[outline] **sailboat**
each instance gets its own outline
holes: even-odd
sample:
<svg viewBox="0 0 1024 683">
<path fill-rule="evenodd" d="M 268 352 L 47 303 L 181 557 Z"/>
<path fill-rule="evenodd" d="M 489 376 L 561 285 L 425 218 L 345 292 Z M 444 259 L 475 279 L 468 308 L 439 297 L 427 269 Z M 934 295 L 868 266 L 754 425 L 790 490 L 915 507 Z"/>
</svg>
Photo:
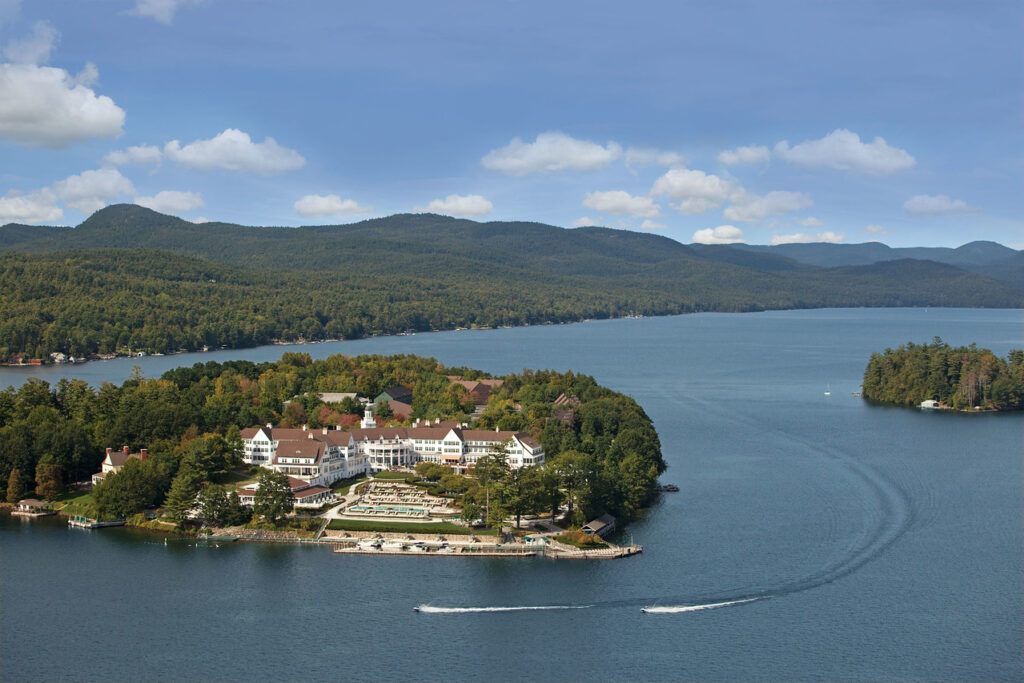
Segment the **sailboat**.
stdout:
<svg viewBox="0 0 1024 683">
<path fill-rule="evenodd" d="M 825 396 L 831 396 L 830 385 L 831 384 L 827 384 L 827 388 L 825 392 L 824 393 Z"/>
</svg>

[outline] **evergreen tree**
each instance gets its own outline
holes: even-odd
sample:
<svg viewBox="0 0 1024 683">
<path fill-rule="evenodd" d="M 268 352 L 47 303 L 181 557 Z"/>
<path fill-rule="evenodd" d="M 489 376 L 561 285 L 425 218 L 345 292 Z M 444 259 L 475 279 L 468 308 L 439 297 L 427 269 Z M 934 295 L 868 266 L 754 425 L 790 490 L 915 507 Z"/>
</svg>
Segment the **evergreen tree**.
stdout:
<svg viewBox="0 0 1024 683">
<path fill-rule="evenodd" d="M 27 485 L 19 469 L 15 468 L 10 471 L 7 487 L 7 502 L 11 504 L 15 504 L 24 498 L 27 492 Z"/>
</svg>

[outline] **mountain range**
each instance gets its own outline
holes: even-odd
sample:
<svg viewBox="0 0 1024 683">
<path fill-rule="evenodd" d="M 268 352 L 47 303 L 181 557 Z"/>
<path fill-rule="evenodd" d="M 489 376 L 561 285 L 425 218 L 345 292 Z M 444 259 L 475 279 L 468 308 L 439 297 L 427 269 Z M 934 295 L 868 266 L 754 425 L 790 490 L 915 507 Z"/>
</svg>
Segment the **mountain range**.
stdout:
<svg viewBox="0 0 1024 683">
<path fill-rule="evenodd" d="M 894 306 L 1024 307 L 1024 253 L 992 242 L 973 242 L 957 248 L 891 248 L 883 244 L 686 245 L 656 234 L 595 227 L 568 229 L 532 222 L 478 222 L 430 214 L 403 214 L 349 224 L 290 228 L 190 222 L 133 205 L 115 205 L 100 210 L 74 229 L 10 224 L 0 227 L 0 316 L 0 354 L 116 350 L 123 346 L 156 350 L 189 349 L 204 345 L 244 346 L 279 339 L 305 339 L 458 327 L 555 322 L 633 314 L 657 315 L 698 311 L 746 311 L 787 308 Z"/>
</svg>

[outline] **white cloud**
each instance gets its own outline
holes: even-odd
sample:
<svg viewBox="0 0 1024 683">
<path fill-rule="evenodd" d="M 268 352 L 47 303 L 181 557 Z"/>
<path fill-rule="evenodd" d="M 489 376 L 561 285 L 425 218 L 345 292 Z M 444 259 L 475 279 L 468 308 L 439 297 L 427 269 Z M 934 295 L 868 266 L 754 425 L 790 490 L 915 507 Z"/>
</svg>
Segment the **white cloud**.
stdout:
<svg viewBox="0 0 1024 683">
<path fill-rule="evenodd" d="M 625 153 L 625 163 L 627 167 L 640 166 L 650 166 L 654 165 L 663 166 L 671 166 L 683 164 L 683 157 L 675 152 L 656 149 L 657 148 L 643 148 L 629 147 Z"/>
<path fill-rule="evenodd" d="M 513 138 L 507 146 L 493 150 L 481 159 L 481 164 L 486 168 L 510 175 L 519 176 L 535 173 L 557 171 L 568 169 L 580 171 L 593 170 L 602 168 L 622 155 L 622 148 L 618 143 L 610 142 L 605 146 L 586 140 L 580 140 L 560 132 L 555 131 L 539 134 L 533 143 L 525 143 L 519 138 Z"/>
<path fill-rule="evenodd" d="M 722 163 L 728 165 L 744 165 L 767 164 L 770 160 L 770 152 L 768 148 L 763 146 L 742 146 L 735 149 L 722 151 L 718 156 L 718 160 Z"/>
<path fill-rule="evenodd" d="M 680 201 L 676 207 L 682 214 L 699 214 L 719 207 L 735 190 L 735 186 L 729 181 L 702 171 L 683 168 L 672 168 L 656 180 L 651 191 L 652 196 L 666 194 L 669 198 Z"/>
<path fill-rule="evenodd" d="M 150 17 L 161 23 L 167 24 L 171 24 L 178 8 L 185 5 L 191 5 L 198 4 L 198 0 L 137 0 L 136 5 L 131 13 L 143 17 Z"/>
<path fill-rule="evenodd" d="M 95 67 L 90 65 L 76 79 L 63 69 L 25 64 L 0 64 L 0 138 L 26 146 L 60 148 L 95 137 L 112 138 L 121 135 L 126 113 L 107 96 L 98 96 L 88 86 L 96 75 Z"/>
<path fill-rule="evenodd" d="M 575 227 L 583 227 L 596 226 L 601 223 L 592 218 L 584 216 L 573 221 L 572 225 Z"/>
<path fill-rule="evenodd" d="M 742 221 L 746 222 L 760 220 L 769 215 L 778 215 L 804 209 L 814 205 L 807 193 L 780 191 L 773 191 L 761 196 L 740 192 L 733 196 L 731 205 L 724 210 L 723 214 L 726 219 L 732 221 Z"/>
<path fill-rule="evenodd" d="M 963 200 L 954 200 L 946 195 L 917 195 L 903 203 L 904 210 L 909 214 L 917 216 L 928 216 L 961 213 L 971 210 Z"/>
<path fill-rule="evenodd" d="M 133 203 L 162 213 L 173 214 L 189 211 L 203 206 L 204 202 L 200 193 L 176 191 L 162 191 L 151 197 L 136 197 Z"/>
<path fill-rule="evenodd" d="M 814 217 L 807 217 L 802 219 L 799 219 L 795 222 L 802 227 L 813 228 L 821 227 L 825 224 L 820 220 Z"/>
<path fill-rule="evenodd" d="M 49 222 L 60 220 L 63 216 L 63 211 L 56 203 L 57 199 L 55 193 L 47 188 L 27 195 L 20 195 L 10 194 L 5 197 L 0 197 L 0 225 L 10 222 L 32 223 Z"/>
<path fill-rule="evenodd" d="M 633 196 L 622 190 L 613 190 L 615 191 L 595 192 L 587 193 L 582 203 L 585 207 L 617 215 L 628 214 L 638 217 L 649 218 L 657 218 L 660 214 L 660 207 L 654 203 L 650 197 L 644 196 Z"/>
<path fill-rule="evenodd" d="M 811 168 L 827 167 L 832 169 L 857 171 L 875 175 L 885 175 L 908 169 L 917 162 L 906 150 L 889 146 L 883 138 L 877 136 L 872 143 L 863 143 L 857 134 L 846 129 L 837 129 L 821 139 L 804 141 L 792 147 L 784 140 L 775 145 L 774 154 L 781 159 L 794 164 Z"/>
<path fill-rule="evenodd" d="M 435 213 L 454 216 L 473 217 L 483 217 L 492 211 L 493 207 L 492 203 L 480 195 L 468 195 L 464 196 L 452 194 L 443 199 L 435 199 L 425 206 L 414 207 L 414 211 Z"/>
<path fill-rule="evenodd" d="M 783 235 L 774 235 L 771 239 L 771 244 L 775 245 L 801 243 L 816 243 L 820 242 L 833 243 L 837 243 L 842 242 L 845 236 L 843 233 L 836 233 L 829 231 L 824 232 L 820 232 L 815 235 L 799 233 Z"/>
<path fill-rule="evenodd" d="M 372 206 L 362 206 L 352 199 L 341 199 L 337 194 L 323 195 L 307 195 L 296 201 L 293 206 L 294 210 L 302 216 L 322 216 L 342 214 L 365 213 L 373 210 Z"/>
<path fill-rule="evenodd" d="M 880 235 L 888 234 L 888 230 L 884 227 L 876 224 L 872 224 L 865 227 L 864 232 L 871 234 Z"/>
<path fill-rule="evenodd" d="M 115 169 L 107 168 L 96 170 L 89 170 L 54 183 L 53 190 L 65 205 L 87 214 L 97 211 L 110 203 L 115 199 L 124 195 L 135 196 L 135 189 L 131 182 Z"/>
<path fill-rule="evenodd" d="M 639 227 L 641 229 L 665 229 L 669 227 L 667 225 L 656 222 L 649 219 L 645 219 Z"/>
<path fill-rule="evenodd" d="M 159 147 L 148 145 L 141 145 L 137 146 L 131 146 L 125 149 L 112 151 L 104 157 L 104 162 L 119 166 L 131 164 L 158 164 L 162 158 L 162 153 Z"/>
<path fill-rule="evenodd" d="M 692 239 L 693 243 L 706 244 L 727 244 L 740 243 L 744 241 L 744 235 L 741 229 L 731 225 L 722 225 L 717 227 L 699 230 L 693 234 Z"/>
<path fill-rule="evenodd" d="M 205 170 L 216 169 L 272 175 L 298 169 L 304 166 L 307 161 L 297 151 L 280 146 L 272 137 L 266 137 L 262 143 L 254 143 L 248 134 L 230 127 L 211 139 L 194 141 L 184 146 L 176 139 L 165 144 L 164 153 L 168 158 L 188 167 Z"/>
<path fill-rule="evenodd" d="M 35 65 L 44 64 L 49 61 L 50 55 L 60 37 L 59 33 L 50 23 L 43 21 L 39 21 L 34 24 L 32 36 L 18 40 L 11 41 L 4 47 L 3 54 L 7 60 L 16 64 L 24 64 Z"/>
</svg>

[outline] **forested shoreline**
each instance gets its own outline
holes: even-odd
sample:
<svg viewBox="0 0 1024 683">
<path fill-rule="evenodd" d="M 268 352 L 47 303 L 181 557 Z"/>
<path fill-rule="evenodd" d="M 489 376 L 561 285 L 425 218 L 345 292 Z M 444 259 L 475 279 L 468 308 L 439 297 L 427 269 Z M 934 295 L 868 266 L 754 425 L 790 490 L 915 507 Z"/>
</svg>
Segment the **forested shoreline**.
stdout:
<svg viewBox="0 0 1024 683">
<path fill-rule="evenodd" d="M 950 264 L 911 259 L 829 268 L 814 267 L 774 254 L 694 248 L 657 235 L 602 228 L 565 229 L 533 223 L 478 223 L 428 214 L 391 216 L 346 226 L 262 228 L 213 223 L 198 225 L 128 204 L 104 208 L 76 228 L 40 230 L 11 225 L 0 227 L 0 363 L 16 357 L 43 359 L 56 352 L 75 357 L 128 352 L 165 353 L 223 347 L 240 348 L 283 342 L 347 339 L 402 332 L 562 323 L 623 316 L 869 306 L 1022 307 L 1024 290 Z"/>
<path fill-rule="evenodd" d="M 1003 411 L 1024 409 L 1024 350 L 1012 350 L 1004 360 L 987 349 L 978 349 L 975 344 L 953 348 L 936 336 L 932 343 L 918 344 L 910 342 L 899 347 L 872 354 L 863 376 L 863 396 L 867 399 L 892 404 L 914 406 L 928 400 L 938 401 L 942 406 L 957 410 L 980 409 Z"/>
<path fill-rule="evenodd" d="M 357 424 L 362 407 L 357 401 L 326 405 L 318 395 L 327 392 L 352 392 L 371 397 L 388 387 L 403 383 L 414 391 L 410 419 L 450 419 L 467 423 L 475 405 L 462 385 L 449 381 L 449 374 L 477 380 L 489 376 L 471 368 L 446 368 L 433 359 L 407 355 L 346 357 L 338 355 L 314 362 L 307 353 L 285 353 L 279 361 L 256 364 L 248 361 L 210 362 L 169 371 L 157 380 L 136 375 L 119 386 L 106 382 L 97 391 L 81 380 L 61 380 L 54 388 L 38 378 L 0 392 L 0 478 L 7 483 L 7 499 L 11 502 L 34 491 L 47 499 L 98 471 L 106 448 L 148 449 L 146 460 L 129 460 L 117 475 L 109 475 L 93 492 L 99 514 L 128 515 L 159 507 L 169 520 L 181 521 L 198 497 L 229 518 L 237 513 L 237 502 L 228 500 L 224 487 L 229 472 L 241 470 L 239 429 L 262 424 L 347 428 Z M 473 424 L 473 428 L 523 431 L 541 443 L 548 457 L 545 465 L 511 470 L 495 457 L 486 462 L 492 518 L 569 507 L 574 524 L 606 511 L 624 520 L 635 519 L 656 496 L 656 479 L 665 468 L 658 436 L 643 409 L 629 397 L 596 384 L 592 377 L 571 372 L 528 371 L 505 377 Z M 485 502 L 477 478 L 445 478 L 434 468 L 423 475 L 453 488 L 474 518 Z M 573 397 L 570 420 L 564 410 L 557 416 L 553 402 L 561 395 Z"/>
</svg>

